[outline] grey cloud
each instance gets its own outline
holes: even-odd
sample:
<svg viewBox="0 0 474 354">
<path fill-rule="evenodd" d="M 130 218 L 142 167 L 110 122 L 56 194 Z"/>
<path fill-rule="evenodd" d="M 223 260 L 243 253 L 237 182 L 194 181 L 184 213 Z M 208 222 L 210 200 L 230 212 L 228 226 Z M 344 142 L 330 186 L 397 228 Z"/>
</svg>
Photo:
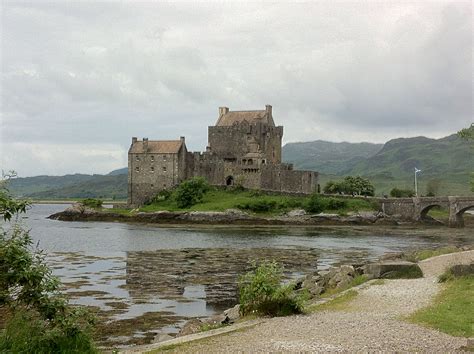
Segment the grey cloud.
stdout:
<svg viewBox="0 0 474 354">
<path fill-rule="evenodd" d="M 286 141 L 319 139 L 356 141 L 367 140 L 381 142 L 400 135 L 440 136 L 449 134 L 472 121 L 472 6 L 470 2 L 426 2 L 358 3 L 336 2 L 263 4 L 251 3 L 166 3 L 106 2 L 94 3 L 69 1 L 65 2 L 4 2 L 2 6 L 1 137 L 3 154 L 13 155 L 23 153 L 27 147 L 14 148 L 12 143 L 23 143 L 51 149 L 50 143 L 79 146 L 92 145 L 107 158 L 112 143 L 125 151 L 132 135 L 166 139 L 186 135 L 191 149 L 203 149 L 206 143 L 206 126 L 215 123 L 218 105 L 227 105 L 233 109 L 257 109 L 268 103 L 273 104 L 276 121 L 286 126 L 285 137 Z M 27 173 L 47 172 L 49 163 L 40 156 L 28 163 Z M 106 168 L 98 157 L 91 157 L 91 166 L 101 173 Z M 72 172 L 73 166 L 65 163 L 64 172 Z M 21 160 L 8 158 L 1 165 Z"/>
</svg>

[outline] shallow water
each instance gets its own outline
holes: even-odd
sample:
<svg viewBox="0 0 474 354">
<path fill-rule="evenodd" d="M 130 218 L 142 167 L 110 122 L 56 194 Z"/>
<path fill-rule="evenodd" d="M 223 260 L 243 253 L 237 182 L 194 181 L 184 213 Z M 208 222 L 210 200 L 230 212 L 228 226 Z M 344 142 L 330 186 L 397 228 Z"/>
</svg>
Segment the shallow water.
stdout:
<svg viewBox="0 0 474 354">
<path fill-rule="evenodd" d="M 295 277 L 310 271 L 344 263 L 359 263 L 376 258 L 385 253 L 417 248 L 431 248 L 447 244 L 462 245 L 473 241 L 465 231 L 451 230 L 433 232 L 414 230 L 387 230 L 356 227 L 339 229 L 300 227 L 257 228 L 217 227 L 165 227 L 153 225 L 95 222 L 63 222 L 45 218 L 64 209 L 66 205 L 43 205 L 33 205 L 24 219 L 34 240 L 48 255 L 48 260 L 54 271 L 63 281 L 73 303 L 92 306 L 104 323 L 99 334 L 101 343 L 111 345 L 135 344 L 149 342 L 158 333 L 177 333 L 186 319 L 213 315 L 234 304 L 237 299 L 236 279 L 250 267 L 253 259 L 274 259 L 284 264 L 286 277 Z"/>
</svg>

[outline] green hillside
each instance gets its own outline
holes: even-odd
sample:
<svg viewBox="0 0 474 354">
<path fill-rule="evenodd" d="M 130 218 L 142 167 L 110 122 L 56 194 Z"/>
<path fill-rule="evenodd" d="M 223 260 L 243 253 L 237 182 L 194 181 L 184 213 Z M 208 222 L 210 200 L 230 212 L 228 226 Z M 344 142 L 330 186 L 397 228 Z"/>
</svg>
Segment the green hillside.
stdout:
<svg viewBox="0 0 474 354">
<path fill-rule="evenodd" d="M 120 174 L 118 175 L 77 175 L 55 176 L 42 176 L 23 178 L 16 178 L 11 180 L 9 186 L 10 192 L 16 196 L 27 197 L 32 199 L 43 200 L 94 198 L 123 199 L 127 198 L 127 174 Z"/>
<path fill-rule="evenodd" d="M 348 142 L 336 143 L 318 140 L 317 141 L 293 143 L 286 144 L 282 149 L 283 161 L 294 164 L 296 169 L 311 170 L 318 171 L 325 174 L 334 174 L 341 175 L 348 172 L 359 163 L 374 155 L 382 149 L 383 144 L 361 143 L 346 143 Z"/>
<path fill-rule="evenodd" d="M 474 169 L 474 154 L 470 143 L 457 137 L 457 134 L 440 139 L 431 139 L 423 137 L 392 139 L 384 145 L 365 143 L 333 143 L 322 141 L 286 144 L 283 149 L 283 160 L 294 164 L 297 169 L 315 170 L 320 172 L 320 185 L 324 186 L 329 180 L 338 180 L 347 175 L 360 175 L 369 178 L 375 186 L 377 195 L 388 194 L 393 187 L 413 189 L 413 171 L 415 167 L 423 171 L 419 174 L 419 194 L 426 194 L 429 183 L 437 195 L 473 195 L 469 187 L 470 174 Z M 42 176 L 12 179 L 10 189 L 15 196 L 23 196 L 35 199 L 60 199 L 93 197 L 94 198 L 127 199 L 127 167 L 110 172 L 108 175 L 88 175 L 80 174 L 61 176 Z"/>
</svg>

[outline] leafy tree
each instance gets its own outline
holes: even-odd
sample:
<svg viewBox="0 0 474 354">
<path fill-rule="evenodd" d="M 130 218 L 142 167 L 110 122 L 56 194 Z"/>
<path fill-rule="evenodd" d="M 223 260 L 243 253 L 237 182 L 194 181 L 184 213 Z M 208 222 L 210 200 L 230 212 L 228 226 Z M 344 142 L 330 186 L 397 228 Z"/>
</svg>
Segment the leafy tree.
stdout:
<svg viewBox="0 0 474 354">
<path fill-rule="evenodd" d="M 360 176 L 347 176 L 341 181 L 337 182 L 329 181 L 323 189 L 325 193 L 336 194 L 334 193 L 345 194 L 372 196 L 375 194 L 375 189 L 368 179 L 364 178 Z"/>
<path fill-rule="evenodd" d="M 409 189 L 404 189 L 394 188 L 390 191 L 390 195 L 391 197 L 400 198 L 405 198 L 414 197 L 415 195 L 414 191 Z"/>
<path fill-rule="evenodd" d="M 21 227 L 17 222 L 6 228 L 0 228 L 0 308 L 6 309 L 8 321 L 4 330 L 0 332 L 0 352 L 28 352 L 41 353 L 64 352 L 80 352 L 87 353 L 96 352 L 90 334 L 93 318 L 82 308 L 69 306 L 66 299 L 60 292 L 60 283 L 57 277 L 53 276 L 50 268 L 46 265 L 44 252 L 32 248 L 32 240 L 28 232 Z M 5 178 L 2 182 L 2 189 L 1 212 L 5 222 L 10 220 L 15 214 L 26 211 L 28 203 L 14 200 L 8 195 Z"/>
<path fill-rule="evenodd" d="M 175 195 L 175 199 L 177 204 L 179 208 L 188 208 L 196 204 L 201 202 L 206 192 L 210 189 L 209 185 L 205 179 L 201 177 L 194 177 L 194 178 L 187 180 L 183 182 L 177 187 Z"/>
<path fill-rule="evenodd" d="M 18 213 L 25 212 L 28 206 L 28 201 L 22 201 L 13 199 L 10 194 L 8 188 L 8 184 L 9 180 L 16 177 L 16 173 L 13 171 L 6 173 L 2 173 L 2 177 L 3 177 L 0 181 L 0 215 L 5 221 L 9 221 L 12 217 L 14 215 Z"/>
<path fill-rule="evenodd" d="M 470 127 L 462 129 L 462 130 L 458 132 L 458 136 L 459 136 L 464 139 L 470 141 L 472 141 L 473 143 L 471 146 L 474 150 L 474 127 L 474 123 L 471 123 Z M 471 190 L 474 191 L 474 172 L 471 172 L 471 182 L 470 180 L 471 186 Z"/>
</svg>

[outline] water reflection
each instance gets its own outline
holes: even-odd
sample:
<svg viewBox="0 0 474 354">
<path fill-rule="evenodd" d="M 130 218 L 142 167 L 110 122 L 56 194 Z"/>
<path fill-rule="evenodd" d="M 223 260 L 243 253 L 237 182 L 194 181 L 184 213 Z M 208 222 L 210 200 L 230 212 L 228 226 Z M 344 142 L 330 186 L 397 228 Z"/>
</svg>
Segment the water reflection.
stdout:
<svg viewBox="0 0 474 354">
<path fill-rule="evenodd" d="M 165 228 L 152 225 L 88 222 L 64 222 L 45 219 L 49 215 L 64 209 L 64 205 L 36 205 L 29 211 L 25 221 L 30 228 L 33 239 L 48 252 L 48 261 L 65 284 L 65 288 L 73 303 L 87 305 L 93 307 L 101 320 L 99 327 L 99 339 L 102 344 L 116 345 L 146 343 L 159 333 L 176 333 L 187 318 L 209 316 L 237 302 L 237 277 L 250 268 L 252 261 L 258 259 L 274 259 L 284 265 L 286 277 L 291 278 L 318 269 L 345 263 L 362 263 L 388 252 L 417 248 L 428 248 L 446 244 L 464 244 L 473 241 L 468 230 L 451 230 L 434 233 L 414 229 L 397 232 L 391 230 L 359 228 L 320 229 L 312 228 L 265 228 L 193 227 Z"/>
</svg>

